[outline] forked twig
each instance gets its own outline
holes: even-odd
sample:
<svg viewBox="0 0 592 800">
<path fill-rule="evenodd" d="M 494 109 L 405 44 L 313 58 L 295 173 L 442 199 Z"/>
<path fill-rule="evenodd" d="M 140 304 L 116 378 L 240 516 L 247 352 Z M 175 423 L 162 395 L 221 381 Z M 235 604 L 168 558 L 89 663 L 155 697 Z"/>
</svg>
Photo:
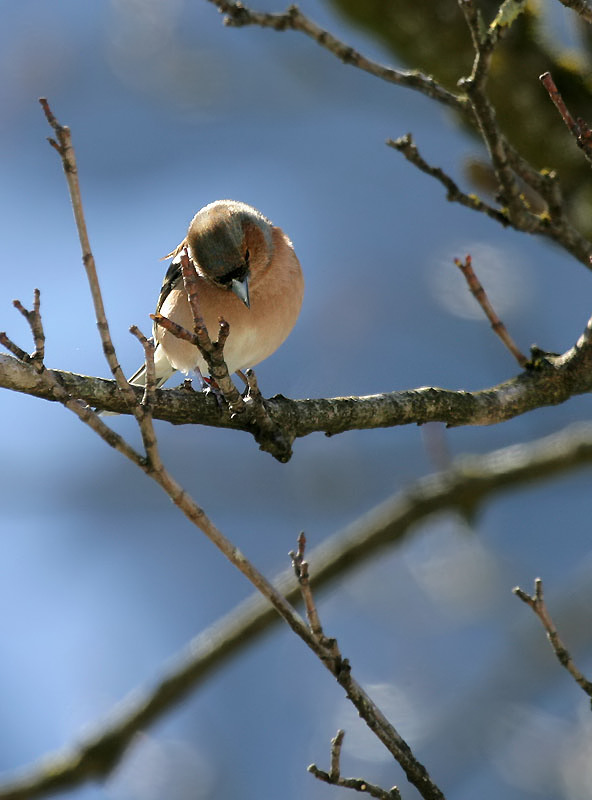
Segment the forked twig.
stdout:
<svg viewBox="0 0 592 800">
<path fill-rule="evenodd" d="M 41 373 L 44 369 L 45 337 L 40 311 L 40 291 L 37 287 L 34 291 L 33 309 L 30 311 L 23 306 L 20 300 L 17 299 L 13 300 L 13 305 L 24 317 L 28 323 L 34 340 L 35 350 L 30 354 L 27 353 L 11 340 L 5 332 L 0 332 L 0 343 L 16 356 L 19 360 L 33 365 L 37 372 Z"/>
<path fill-rule="evenodd" d="M 32 365 L 44 386 L 49 398 L 60 403 L 74 413 L 112 447 L 120 452 L 138 466 L 143 467 L 143 457 L 119 435 L 106 425 L 91 407 L 69 392 L 65 387 L 59 373 L 53 371 L 46 368 L 43 359 L 43 354 L 45 337 L 40 309 L 40 291 L 36 289 L 34 295 L 33 310 L 29 311 L 16 299 L 13 304 L 25 317 L 29 324 L 36 348 L 31 356 L 17 345 L 4 333 L 0 333 L 0 342 L 6 347 L 20 360 L 26 364 Z"/>
<path fill-rule="evenodd" d="M 389 790 L 385 790 L 380 787 L 360 778 L 342 778 L 340 771 L 340 765 L 341 751 L 345 733 L 343 730 L 338 730 L 337 734 L 331 741 L 331 768 L 329 773 L 319 769 L 316 764 L 312 764 L 308 767 L 308 771 L 316 778 L 326 783 L 333 785 L 352 789 L 362 793 L 366 793 L 379 800 L 400 800 L 401 796 L 396 785 Z"/>
<path fill-rule="evenodd" d="M 371 730 L 402 767 L 408 779 L 426 800 L 444 800 L 444 796 L 438 786 L 434 783 L 426 769 L 417 759 L 405 740 L 352 676 L 349 660 L 342 656 L 337 640 L 326 636 L 323 631 L 310 586 L 308 563 L 303 559 L 307 540 L 302 532 L 298 538 L 298 549 L 289 553 L 291 558 L 305 605 L 311 633 L 321 652 L 320 658 L 346 692 L 348 697 Z M 331 772 L 328 782 L 368 792 L 379 798 L 398 798 L 398 790 L 394 789 L 396 794 L 389 794 L 380 788 L 358 779 L 339 779 L 339 757 L 343 733 L 334 740 Z M 323 781 L 326 774 L 318 770 L 314 764 L 308 769 Z"/>
<path fill-rule="evenodd" d="M 290 551 L 290 555 L 295 574 L 299 584 L 306 611 L 307 617 L 311 631 L 318 640 L 327 642 L 324 634 L 312 592 L 309 579 L 309 566 L 308 562 L 304 560 L 304 556 L 306 545 L 306 538 L 304 532 L 300 532 L 298 539 L 298 547 L 296 551 Z"/>
</svg>

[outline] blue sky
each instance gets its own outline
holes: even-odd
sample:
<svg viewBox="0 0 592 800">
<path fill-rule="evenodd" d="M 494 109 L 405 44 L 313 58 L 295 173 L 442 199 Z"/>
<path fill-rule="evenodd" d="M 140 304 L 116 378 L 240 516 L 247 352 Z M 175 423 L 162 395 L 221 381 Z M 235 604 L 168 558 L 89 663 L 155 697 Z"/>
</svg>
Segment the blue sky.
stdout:
<svg viewBox="0 0 592 800">
<path fill-rule="evenodd" d="M 589 275 L 582 267 L 541 241 L 500 230 L 492 221 L 445 202 L 442 189 L 383 144 L 411 130 L 424 156 L 463 182 L 462 160 L 479 149 L 444 110 L 422 97 L 358 73 L 298 34 L 224 28 L 214 7 L 204 0 L 80 2 L 28 0 L 3 6 L 0 36 L 0 187 L 3 249 L 0 327 L 27 349 L 29 332 L 10 304 L 15 296 L 30 305 L 33 287 L 41 288 L 49 367 L 107 376 L 86 287 L 66 186 L 37 98 L 46 95 L 60 121 L 71 126 L 91 239 L 119 359 L 131 373 L 143 357 L 127 328 L 134 322 L 148 332 L 164 268 L 159 258 L 179 242 L 198 207 L 227 196 L 255 205 L 291 236 L 305 272 L 306 294 L 301 318 L 285 345 L 256 371 L 264 394 L 298 397 L 364 394 L 429 385 L 476 390 L 515 375 L 516 366 L 477 313 L 452 261 L 469 251 L 519 345 L 563 351 L 577 339 L 589 315 Z M 59 406 L 5 392 L 2 396 L 0 615 L 3 728 L 10 733 L 0 745 L 0 768 L 9 771 L 71 741 L 135 686 L 155 681 L 166 660 L 250 590 L 148 481 Z M 366 683 L 375 689 L 454 797 L 562 797 L 562 775 L 545 773 L 548 789 L 521 776 L 499 743 L 528 727 L 547 742 L 561 741 L 563 725 L 575 729 L 578 701 L 566 679 L 528 691 L 531 674 L 505 683 L 499 676 L 522 669 L 520 645 L 533 622 L 509 591 L 541 574 L 559 592 L 570 583 L 583 592 L 589 570 L 587 526 L 589 486 L 582 476 L 504 498 L 488 507 L 471 533 L 457 519 L 435 520 L 406 545 L 321 597 L 321 613 Z M 77 789 L 72 798 L 151 799 L 161 782 L 178 792 L 168 798 L 329 798 L 335 790 L 316 783 L 304 770 L 310 761 L 326 764 L 329 740 L 348 711 L 340 693 L 290 634 L 276 631 L 140 740 L 131 760 L 105 787 Z M 300 440 L 289 465 L 278 465 L 245 434 L 158 425 L 161 447 L 172 470 L 226 533 L 269 574 L 283 567 L 301 529 L 313 545 L 431 469 L 424 431 L 415 427 Z M 479 452 L 544 435 L 588 415 L 588 400 L 580 398 L 494 428 L 459 429 L 444 433 L 452 454 Z M 491 726 L 464 773 L 453 736 L 443 758 L 441 733 L 458 702 L 473 699 L 464 733 L 475 742 L 488 712 Z M 319 0 L 307 0 L 300 8 L 372 57 L 388 60 L 378 46 L 340 20 Z M 402 777 L 386 760 L 361 744 L 347 751 L 352 771 L 391 785 Z M 121 418 L 113 426 L 138 441 L 132 420 Z"/>
</svg>

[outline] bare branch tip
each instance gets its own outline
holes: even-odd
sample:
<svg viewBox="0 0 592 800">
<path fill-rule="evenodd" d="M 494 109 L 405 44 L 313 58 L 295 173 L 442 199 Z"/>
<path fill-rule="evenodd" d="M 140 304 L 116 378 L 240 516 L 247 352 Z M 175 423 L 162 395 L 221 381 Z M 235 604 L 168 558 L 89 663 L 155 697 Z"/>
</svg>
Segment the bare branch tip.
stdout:
<svg viewBox="0 0 592 800">
<path fill-rule="evenodd" d="M 151 342 L 143 333 L 136 324 L 129 326 L 129 332 L 136 338 L 145 346 L 151 346 Z"/>
<path fill-rule="evenodd" d="M 39 102 L 42 108 L 48 122 L 53 128 L 57 125 L 57 121 L 49 105 L 48 99 L 44 97 L 39 98 Z"/>
<path fill-rule="evenodd" d="M 335 736 L 332 740 L 332 742 L 331 742 L 333 746 L 337 746 L 341 745 L 344 739 L 345 735 L 345 730 L 339 728 Z"/>
<path fill-rule="evenodd" d="M 221 349 L 228 338 L 230 331 L 230 324 L 226 320 L 219 316 L 218 323 L 218 333 L 217 344 Z M 203 330 L 207 330 L 204 325 Z"/>
</svg>

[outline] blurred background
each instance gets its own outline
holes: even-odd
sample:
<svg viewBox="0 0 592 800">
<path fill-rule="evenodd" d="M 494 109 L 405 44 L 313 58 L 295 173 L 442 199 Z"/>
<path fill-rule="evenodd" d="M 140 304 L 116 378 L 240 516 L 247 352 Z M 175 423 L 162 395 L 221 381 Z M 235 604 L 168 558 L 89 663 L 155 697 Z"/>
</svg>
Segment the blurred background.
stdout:
<svg viewBox="0 0 592 800">
<path fill-rule="evenodd" d="M 119 360 L 130 373 L 144 357 L 127 328 L 135 322 L 147 333 L 165 267 L 158 259 L 178 243 L 195 211 L 212 200 L 231 197 L 255 205 L 291 236 L 306 274 L 303 314 L 289 340 L 256 371 L 264 394 L 308 397 L 373 393 L 429 385 L 471 390 L 497 384 L 518 371 L 463 284 L 452 260 L 471 252 L 476 271 L 519 345 L 562 352 L 576 341 L 591 313 L 590 274 L 583 266 L 544 241 L 500 229 L 493 221 L 445 201 L 443 189 L 383 144 L 411 130 L 425 159 L 445 169 L 468 190 L 486 191 L 489 179 L 483 147 L 453 114 L 426 99 L 343 65 L 301 34 L 223 27 L 220 15 L 207 0 L 26 1 L 1 5 L 0 50 L 0 224 L 3 247 L 0 328 L 29 350 L 29 330 L 10 304 L 15 297 L 30 305 L 34 287 L 41 288 L 49 367 L 106 376 L 60 161 L 44 140 L 49 132 L 36 98 L 47 95 L 59 121 L 72 127 L 90 235 Z M 352 661 L 355 675 L 372 693 L 450 799 L 592 798 L 589 703 L 556 662 L 534 615 L 510 594 L 516 583 L 530 591 L 535 576 L 544 578 L 550 610 L 582 671 L 592 674 L 590 501 L 589 472 L 583 472 L 496 499 L 484 508 L 472 530 L 453 516 L 433 518 L 401 546 L 348 576 L 318 598 L 323 623 Z M 92 729 L 127 692 L 157 681 L 165 663 L 193 637 L 250 593 L 249 586 L 148 480 L 58 405 L 3 391 L 1 424 L 0 611 L 0 769 L 9 774 Z M 330 737 L 346 727 L 342 771 L 415 795 L 390 757 L 368 733 L 329 676 L 291 633 L 278 628 L 226 667 L 179 708 L 141 736 L 107 784 L 86 786 L 68 794 L 76 800 L 332 799 L 341 791 L 318 783 L 305 770 L 310 761 L 328 767 Z M 157 424 L 166 463 L 218 525 L 268 576 L 285 567 L 300 529 L 314 546 L 385 498 L 435 469 L 429 450 L 434 440 L 455 456 L 535 439 L 590 416 L 586 397 L 491 428 L 400 428 L 297 440 L 291 463 L 281 466 L 242 433 Z M 536 165 L 559 168 L 575 220 L 588 233 L 590 170 L 537 80 L 549 68 L 575 113 L 591 119 L 588 39 L 565 9 L 549 0 L 517 25 L 494 63 L 491 90 L 508 135 Z M 471 68 L 470 39 L 453 0 L 370 1 L 302 0 L 300 7 L 323 26 L 378 61 L 432 72 L 450 87 Z M 133 421 L 118 417 L 112 425 L 137 442 Z M 256 0 L 260 10 L 281 10 L 274 0 Z M 487 19 L 496 5 L 483 2 Z"/>
</svg>

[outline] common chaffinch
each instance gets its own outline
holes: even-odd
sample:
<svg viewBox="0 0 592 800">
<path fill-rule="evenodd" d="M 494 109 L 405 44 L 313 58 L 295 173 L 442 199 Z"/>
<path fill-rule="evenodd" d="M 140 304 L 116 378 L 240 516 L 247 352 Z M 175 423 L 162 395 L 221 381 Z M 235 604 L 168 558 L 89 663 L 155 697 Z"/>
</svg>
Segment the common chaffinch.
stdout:
<svg viewBox="0 0 592 800">
<path fill-rule="evenodd" d="M 288 237 L 257 210 L 245 203 L 221 199 L 203 207 L 191 221 L 186 237 L 170 255 L 173 259 L 163 281 L 156 311 L 188 330 L 193 331 L 194 322 L 183 281 L 180 261 L 182 248 L 186 247 L 195 265 L 198 277 L 200 311 L 210 335 L 216 336 L 220 316 L 229 323 L 230 331 L 224 350 L 224 357 L 230 374 L 256 365 L 272 354 L 288 336 L 298 317 L 302 302 L 304 283 L 300 264 Z M 156 385 L 160 388 L 177 369 L 186 374 L 194 370 L 207 375 L 207 365 L 196 347 L 154 323 Z M 145 385 L 145 364 L 129 380 L 136 385 Z"/>
</svg>

